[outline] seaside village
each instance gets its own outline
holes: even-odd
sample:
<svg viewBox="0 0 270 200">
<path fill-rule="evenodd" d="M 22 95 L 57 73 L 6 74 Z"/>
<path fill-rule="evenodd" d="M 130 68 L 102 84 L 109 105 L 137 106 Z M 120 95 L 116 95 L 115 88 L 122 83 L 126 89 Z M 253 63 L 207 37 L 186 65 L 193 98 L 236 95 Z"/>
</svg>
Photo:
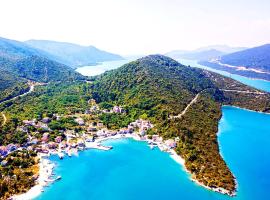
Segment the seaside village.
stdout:
<svg viewBox="0 0 270 200">
<path fill-rule="evenodd" d="M 65 156 L 69 157 L 73 155 L 77 155 L 78 151 L 88 149 L 110 150 L 113 147 L 102 145 L 102 141 L 110 139 L 131 138 L 137 140 L 146 141 L 151 149 L 158 147 L 163 151 L 169 152 L 171 154 L 177 156 L 173 149 L 176 147 L 177 139 L 170 139 L 165 141 L 157 135 L 151 135 L 151 137 L 147 135 L 147 130 L 153 128 L 153 124 L 146 120 L 139 119 L 131 123 L 127 127 L 116 130 L 110 130 L 97 118 L 98 114 L 107 113 L 126 113 L 121 106 L 115 106 L 110 110 L 101 110 L 97 104 L 92 100 L 91 108 L 83 114 L 68 116 L 62 116 L 55 114 L 50 117 L 46 117 L 42 119 L 23 120 L 22 125 L 18 129 L 26 134 L 27 134 L 27 143 L 23 145 L 14 144 L 10 144 L 6 146 L 0 146 L 1 165 L 4 166 L 6 162 L 5 157 L 12 152 L 24 149 L 35 151 L 40 159 L 40 176 L 43 169 L 43 174 L 46 173 L 42 178 L 43 185 L 46 185 L 52 173 L 53 165 L 49 160 L 45 158 L 53 154 L 59 156 L 59 159 L 63 159 Z M 53 125 L 50 129 L 50 122 L 54 122 L 53 124 L 59 124 L 58 122 L 64 123 L 64 128 L 57 127 L 57 131 L 53 130 Z M 67 124 L 73 124 L 70 128 L 65 126 Z M 58 177 L 55 180 L 62 178 Z"/>
</svg>

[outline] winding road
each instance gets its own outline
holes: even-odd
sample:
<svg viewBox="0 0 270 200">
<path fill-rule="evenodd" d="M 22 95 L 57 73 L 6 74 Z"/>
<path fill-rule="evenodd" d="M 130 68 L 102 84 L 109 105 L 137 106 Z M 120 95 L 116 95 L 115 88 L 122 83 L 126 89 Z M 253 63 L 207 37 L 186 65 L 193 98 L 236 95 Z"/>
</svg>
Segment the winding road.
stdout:
<svg viewBox="0 0 270 200">
<path fill-rule="evenodd" d="M 191 105 L 195 103 L 197 100 L 200 94 L 199 92 L 186 107 L 181 113 L 176 116 L 170 116 L 169 119 L 181 118 L 184 114 L 185 116 L 185 114 Z"/>
<path fill-rule="evenodd" d="M 2 125 L 3 127 L 6 123 L 7 119 L 4 113 L 1 113 L 4 120 L 3 121 Z"/>
<path fill-rule="evenodd" d="M 22 97 L 25 96 L 30 93 L 34 91 L 35 86 L 41 85 L 45 85 L 45 83 L 40 83 L 36 82 L 38 83 L 29 82 L 30 88 L 28 91 L 20 95 L 14 97 L 8 100 L 1 102 L 0 104 L 4 104 L 3 103 L 17 99 L 18 97 Z M 4 126 L 7 120 L 7 119 L 4 113 L 1 113 L 3 117 L 4 121 L 3 120 L 2 126 Z"/>
<path fill-rule="evenodd" d="M 251 94 L 264 95 L 268 93 L 265 93 L 257 91 L 256 92 L 248 91 L 235 90 L 221 89 L 221 91 L 230 92 L 235 92 L 240 93 Z"/>
</svg>

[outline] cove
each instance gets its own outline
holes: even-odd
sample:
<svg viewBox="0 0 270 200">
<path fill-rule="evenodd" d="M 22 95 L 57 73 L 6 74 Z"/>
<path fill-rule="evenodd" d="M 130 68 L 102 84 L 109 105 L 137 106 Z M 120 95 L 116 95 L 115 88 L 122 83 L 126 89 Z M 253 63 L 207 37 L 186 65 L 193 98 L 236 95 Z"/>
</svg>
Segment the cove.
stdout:
<svg viewBox="0 0 270 200">
<path fill-rule="evenodd" d="M 245 110 L 227 106 L 222 107 L 223 115 L 220 121 L 218 136 L 221 152 L 226 162 L 236 177 L 238 184 L 238 191 L 236 197 L 231 197 L 210 191 L 198 185 L 190 180 L 190 175 L 185 171 L 183 167 L 174 161 L 168 154 L 157 149 L 151 150 L 145 142 L 141 142 L 130 139 L 112 140 L 104 142 L 107 145 L 113 145 L 113 150 L 107 152 L 95 150 L 89 150 L 80 152 L 78 157 L 65 157 L 62 161 L 55 157 L 50 158 L 56 164 L 55 173 L 62 176 L 62 180 L 49 186 L 37 199 L 41 200 L 56 199 L 123 200 L 148 199 L 159 200 L 163 199 L 220 200 L 243 200 L 266 199 L 269 197 L 270 175 L 268 168 L 270 165 L 270 159 L 268 155 L 270 154 L 270 115 Z"/>
</svg>

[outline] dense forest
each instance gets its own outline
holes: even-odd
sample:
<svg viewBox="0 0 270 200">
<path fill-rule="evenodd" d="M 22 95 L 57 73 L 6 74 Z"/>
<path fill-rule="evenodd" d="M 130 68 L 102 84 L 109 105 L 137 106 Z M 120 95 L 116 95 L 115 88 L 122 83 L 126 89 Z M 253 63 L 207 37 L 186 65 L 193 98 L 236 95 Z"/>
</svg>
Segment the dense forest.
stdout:
<svg viewBox="0 0 270 200">
<path fill-rule="evenodd" d="M 207 186 L 215 188 L 218 187 L 224 188 L 232 192 L 236 187 L 233 175 L 228 168 L 219 153 L 218 145 L 216 135 L 218 123 L 221 116 L 221 105 L 225 104 L 234 105 L 261 111 L 269 111 L 270 105 L 270 98 L 269 94 L 260 94 L 260 91 L 254 89 L 232 80 L 211 72 L 184 66 L 169 58 L 162 56 L 149 56 L 127 64 L 116 70 L 108 72 L 100 76 L 92 86 L 93 92 L 93 98 L 98 102 L 121 105 L 126 106 L 127 110 L 128 116 L 134 118 L 144 116 L 156 125 L 150 133 L 157 133 L 165 138 L 180 138 L 177 148 L 177 152 L 186 159 L 186 167 L 191 172 L 195 179 Z M 178 115 L 197 94 L 200 94 L 199 98 L 182 118 L 169 119 L 169 116 Z M 227 90 L 238 91 L 254 91 L 251 94 L 227 92 Z M 256 98 L 256 104 L 254 104 L 254 98 Z"/>
<path fill-rule="evenodd" d="M 4 101 L 20 94 L 25 92 L 29 87 L 27 83 L 27 80 L 19 77 L 9 72 L 4 70 L 0 70 L 0 104 L 3 100 Z"/>
<path fill-rule="evenodd" d="M 22 132 L 15 129 L 26 119 L 38 119 L 55 114 L 62 114 L 67 116 L 77 113 L 84 113 L 89 107 L 89 101 L 93 97 L 102 109 L 110 109 L 115 105 L 123 106 L 125 114 L 109 113 L 100 115 L 99 119 L 110 129 L 118 129 L 139 118 L 150 120 L 154 125 L 153 129 L 149 130 L 148 134 L 159 134 L 165 139 L 179 139 L 176 150 L 186 161 L 185 165 L 195 179 L 207 186 L 213 188 L 221 187 L 231 192 L 235 192 L 236 186 L 233 175 L 220 155 L 217 139 L 218 122 L 221 116 L 221 105 L 233 105 L 264 112 L 270 112 L 270 95 L 247 86 L 233 80 L 211 72 L 185 66 L 165 56 L 154 55 L 145 57 L 94 78 L 92 82 L 78 81 L 52 82 L 45 86 L 36 86 L 35 91 L 21 98 L 0 105 L 0 110 L 4 112 L 8 119 L 6 124 L 1 130 L 0 145 L 11 143 L 25 143 L 25 138 Z M 197 95 L 198 98 L 181 118 L 172 118 L 169 116 L 178 116 Z M 49 126 L 57 133 L 57 129 L 63 125 L 53 121 Z M 69 125 L 71 121 L 67 118 L 63 123 Z"/>
</svg>

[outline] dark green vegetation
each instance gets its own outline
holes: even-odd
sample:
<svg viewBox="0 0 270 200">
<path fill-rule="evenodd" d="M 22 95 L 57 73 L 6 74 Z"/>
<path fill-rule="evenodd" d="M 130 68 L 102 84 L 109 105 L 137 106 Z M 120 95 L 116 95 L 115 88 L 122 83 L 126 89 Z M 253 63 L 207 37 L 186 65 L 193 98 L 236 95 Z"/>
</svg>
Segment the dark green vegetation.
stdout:
<svg viewBox="0 0 270 200">
<path fill-rule="evenodd" d="M 98 117 L 110 128 L 115 129 L 126 126 L 130 122 L 140 118 L 148 119 L 155 125 L 147 134 L 159 134 L 165 139 L 178 137 L 179 141 L 176 150 L 186 161 L 186 166 L 195 179 L 207 186 L 214 188 L 221 187 L 233 193 L 236 187 L 233 175 L 220 155 L 216 136 L 218 124 L 221 114 L 221 105 L 228 104 L 265 112 L 270 112 L 270 96 L 233 80 L 214 73 L 199 69 L 184 66 L 167 57 L 155 55 L 143 58 L 125 65 L 118 69 L 103 74 L 95 79 L 93 83 L 87 83 L 78 81 L 53 83 L 43 86 L 36 87 L 36 91 L 24 97 L 1 105 L 0 109 L 4 111 L 8 119 L 7 123 L 1 130 L 1 138 L 0 145 L 10 142 L 24 143 L 22 133 L 14 129 L 22 124 L 22 120 L 35 118 L 39 119 L 56 114 L 63 114 L 68 117 L 62 121 L 53 121 L 48 124 L 54 131 L 55 136 L 59 135 L 58 129 L 74 125 L 68 115 L 83 112 L 90 107 L 89 99 L 94 98 L 102 109 L 111 109 L 115 104 L 124 107 L 125 113 L 121 114 L 103 114 Z M 178 116 L 198 94 L 198 98 L 181 118 L 170 119 L 170 116 Z"/>
<path fill-rule="evenodd" d="M 40 82 L 63 81 L 71 81 L 79 79 L 83 79 L 83 76 L 76 72 L 72 69 L 64 65 L 48 59 L 43 57 L 35 56 L 31 56 L 26 58 L 17 60 L 16 61 L 10 60 L 0 61 L 0 69 L 8 71 L 18 76 L 19 77 L 25 78 L 33 81 Z"/>
<path fill-rule="evenodd" d="M 255 110 L 265 111 L 269 111 L 270 105 L 270 99 L 269 94 L 260 95 L 256 95 L 257 90 L 246 86 L 242 84 L 214 73 L 188 67 L 181 65 L 173 60 L 163 56 L 150 56 L 130 63 L 116 70 L 108 72 L 100 76 L 97 81 L 93 84 L 93 98 L 98 102 L 105 102 L 115 105 L 124 105 L 127 109 L 126 117 L 131 118 L 138 118 L 145 115 L 155 126 L 152 133 L 157 133 L 161 135 L 165 138 L 174 138 L 179 137 L 180 141 L 176 150 L 186 161 L 186 167 L 198 181 L 209 187 L 221 187 L 232 192 L 235 190 L 235 181 L 233 176 L 220 155 L 216 136 L 218 124 L 221 114 L 221 105 L 226 104 L 235 105 Z M 199 92 L 200 94 L 198 100 L 190 108 L 182 118 L 168 119 L 170 115 L 178 115 Z M 225 92 L 223 89 L 232 90 L 254 91 L 254 94 L 236 93 Z M 256 104 L 254 104 L 254 98 L 256 98 Z"/>
<path fill-rule="evenodd" d="M 31 151 L 21 150 L 23 151 L 17 151 L 12 153 L 8 155 L 2 163 L 5 162 L 4 166 L 0 166 L 0 199 L 3 200 L 8 199 L 11 195 L 25 192 L 35 185 L 35 180 L 32 176 L 37 173 L 38 168 L 37 166 L 36 153 L 35 153 Z"/>
<path fill-rule="evenodd" d="M 82 113 L 88 108 L 88 101 L 91 97 L 89 88 L 88 83 L 80 82 L 64 82 L 62 83 L 51 83 L 46 86 L 42 86 L 36 87 L 35 92 L 31 93 L 23 98 L 17 99 L 11 103 L 1 105 L 0 110 L 2 110 L 6 107 L 5 111 L 10 115 L 22 120 L 23 119 L 31 119 L 35 118 L 40 119 L 47 116 L 50 116 L 55 113 L 69 115 L 69 114 Z"/>
<path fill-rule="evenodd" d="M 22 78 L 20 78 L 13 74 L 7 71 L 1 70 L 0 71 L 0 95 L 1 93 L 0 99 L 0 103 L 6 100 L 23 93 L 29 89 L 29 87 L 26 80 Z"/>
<path fill-rule="evenodd" d="M 21 42 L 0 38 L 0 102 L 6 100 L 23 93 L 29 88 L 28 83 L 27 85 L 28 80 L 39 82 L 71 81 L 84 79 L 84 77 L 67 66 L 51 60 L 52 56 L 46 53 L 39 50 L 34 49 L 28 46 Z"/>
<path fill-rule="evenodd" d="M 82 46 L 75 44 L 68 43 L 43 40 L 31 40 L 24 42 L 27 44 L 35 48 L 43 51 L 47 53 L 56 57 L 56 61 L 63 63 L 69 66 L 75 67 L 96 64 L 94 63 L 113 60 L 119 60 L 123 59 L 121 56 L 104 51 L 100 50 L 93 46 Z"/>
</svg>

